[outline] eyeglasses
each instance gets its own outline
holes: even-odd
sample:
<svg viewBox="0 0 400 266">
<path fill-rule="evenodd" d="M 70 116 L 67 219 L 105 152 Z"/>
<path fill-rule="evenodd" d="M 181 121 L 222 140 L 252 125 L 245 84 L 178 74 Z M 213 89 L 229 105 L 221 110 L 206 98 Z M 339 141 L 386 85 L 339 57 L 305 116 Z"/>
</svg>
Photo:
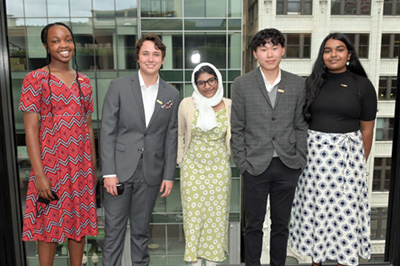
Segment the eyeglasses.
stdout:
<svg viewBox="0 0 400 266">
<path fill-rule="evenodd" d="M 206 82 L 207 83 L 211 86 L 213 86 L 217 83 L 218 79 L 216 77 L 212 77 L 210 78 L 206 81 L 202 81 L 202 80 L 196 82 L 197 86 L 199 87 L 197 88 L 202 88 L 206 86 Z"/>
</svg>

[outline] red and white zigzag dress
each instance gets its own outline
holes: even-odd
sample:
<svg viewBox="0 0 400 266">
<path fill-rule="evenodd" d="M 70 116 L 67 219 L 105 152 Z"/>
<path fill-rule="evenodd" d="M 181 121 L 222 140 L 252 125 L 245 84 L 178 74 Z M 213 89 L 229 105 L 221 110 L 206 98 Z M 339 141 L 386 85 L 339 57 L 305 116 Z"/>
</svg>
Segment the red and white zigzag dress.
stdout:
<svg viewBox="0 0 400 266">
<path fill-rule="evenodd" d="M 51 73 L 51 96 L 48 84 L 49 72 L 39 69 L 29 73 L 25 78 L 23 83 L 19 110 L 38 113 L 40 114 L 39 140 L 44 171 L 59 199 L 58 201 L 51 201 L 48 206 L 37 201 L 38 197 L 36 186 L 36 180 L 33 170 L 31 170 L 28 187 L 23 227 L 23 241 L 64 242 L 67 237 L 78 241 L 86 235 L 97 235 L 96 195 L 90 136 L 86 116 L 93 112 L 93 104 L 92 87 L 88 77 L 79 73 L 79 81 L 83 96 L 83 100 L 80 96 L 78 84 L 75 80 L 70 88 Z M 50 100 L 53 106 L 51 111 Z"/>
</svg>

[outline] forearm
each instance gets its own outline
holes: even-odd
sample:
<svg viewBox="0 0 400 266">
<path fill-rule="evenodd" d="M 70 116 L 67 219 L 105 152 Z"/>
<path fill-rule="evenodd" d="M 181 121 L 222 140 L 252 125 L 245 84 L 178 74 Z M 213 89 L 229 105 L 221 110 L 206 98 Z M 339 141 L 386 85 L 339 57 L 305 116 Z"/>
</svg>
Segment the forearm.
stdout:
<svg viewBox="0 0 400 266">
<path fill-rule="evenodd" d="M 363 141 L 365 157 L 367 162 L 371 150 L 373 138 L 373 132 L 375 121 L 361 121 L 361 129 L 360 129 Z"/>
</svg>

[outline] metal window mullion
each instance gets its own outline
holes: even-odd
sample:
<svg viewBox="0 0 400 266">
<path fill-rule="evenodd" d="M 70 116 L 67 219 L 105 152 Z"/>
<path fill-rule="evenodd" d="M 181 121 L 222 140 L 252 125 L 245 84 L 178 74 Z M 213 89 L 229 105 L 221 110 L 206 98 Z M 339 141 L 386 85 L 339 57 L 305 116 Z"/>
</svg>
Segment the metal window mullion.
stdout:
<svg viewBox="0 0 400 266">
<path fill-rule="evenodd" d="M 299 37 L 299 58 L 304 58 L 304 34 L 300 34 Z"/>
</svg>

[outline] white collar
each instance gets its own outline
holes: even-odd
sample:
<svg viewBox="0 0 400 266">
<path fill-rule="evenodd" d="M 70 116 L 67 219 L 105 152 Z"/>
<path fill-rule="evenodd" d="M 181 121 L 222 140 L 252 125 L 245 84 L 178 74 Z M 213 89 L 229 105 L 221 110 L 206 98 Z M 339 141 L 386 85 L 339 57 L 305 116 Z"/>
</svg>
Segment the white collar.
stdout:
<svg viewBox="0 0 400 266">
<path fill-rule="evenodd" d="M 264 82 L 266 85 L 268 91 L 270 92 L 274 86 L 278 84 L 281 80 L 281 70 L 279 67 L 279 72 L 277 77 L 272 85 L 269 83 L 264 74 L 261 68 L 261 66 L 259 69 L 263 78 Z"/>
<path fill-rule="evenodd" d="M 146 88 L 143 78 L 141 74 L 140 70 L 139 68 L 138 74 L 139 78 L 139 82 L 140 86 Z M 149 87 L 156 85 L 160 84 L 159 83 L 159 76 L 158 74 L 156 83 L 150 85 Z"/>
</svg>

